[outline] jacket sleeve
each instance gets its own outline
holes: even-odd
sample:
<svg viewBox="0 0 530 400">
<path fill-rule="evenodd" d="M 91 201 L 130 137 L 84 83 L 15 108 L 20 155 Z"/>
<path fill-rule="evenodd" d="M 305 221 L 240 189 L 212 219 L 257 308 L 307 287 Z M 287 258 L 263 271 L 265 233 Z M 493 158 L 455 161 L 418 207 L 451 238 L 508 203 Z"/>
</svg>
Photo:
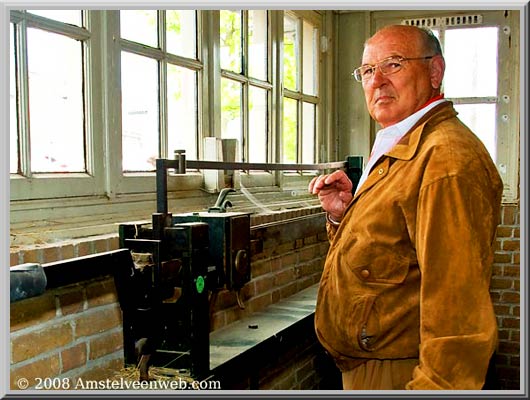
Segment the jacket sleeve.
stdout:
<svg viewBox="0 0 530 400">
<path fill-rule="evenodd" d="M 500 195 L 491 188 L 485 188 L 458 176 L 446 176 L 423 188 L 419 197 L 417 215 L 416 247 L 421 277 L 420 300 L 420 337 L 419 364 L 414 370 L 412 380 L 407 384 L 406 389 L 428 390 L 445 389 L 481 389 L 484 382 L 489 360 L 496 346 L 497 336 L 496 320 L 489 292 L 493 254 L 493 244 L 500 211 Z"/>
</svg>

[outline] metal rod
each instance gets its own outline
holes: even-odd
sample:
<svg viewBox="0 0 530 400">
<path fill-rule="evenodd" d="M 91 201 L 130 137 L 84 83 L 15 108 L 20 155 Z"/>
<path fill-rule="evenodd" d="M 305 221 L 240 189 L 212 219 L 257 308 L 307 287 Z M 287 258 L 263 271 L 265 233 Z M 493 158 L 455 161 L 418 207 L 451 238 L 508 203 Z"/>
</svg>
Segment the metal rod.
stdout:
<svg viewBox="0 0 530 400">
<path fill-rule="evenodd" d="M 346 162 L 333 162 L 314 164 L 261 163 L 232 162 L 214 161 L 185 160 L 186 165 L 185 169 L 195 169 L 240 170 L 246 171 L 251 170 L 261 170 L 265 171 L 282 170 L 320 170 L 346 168 L 349 164 Z M 165 167 L 166 168 L 174 168 L 178 170 L 182 170 L 178 160 L 157 159 L 157 163 L 160 160 Z"/>
</svg>

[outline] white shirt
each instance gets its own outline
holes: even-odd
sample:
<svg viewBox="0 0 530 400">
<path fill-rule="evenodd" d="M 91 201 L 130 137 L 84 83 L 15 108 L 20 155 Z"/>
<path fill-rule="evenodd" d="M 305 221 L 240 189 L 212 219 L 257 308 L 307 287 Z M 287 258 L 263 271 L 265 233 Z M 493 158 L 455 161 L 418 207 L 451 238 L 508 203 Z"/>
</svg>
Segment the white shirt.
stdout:
<svg viewBox="0 0 530 400">
<path fill-rule="evenodd" d="M 374 165 L 381 156 L 390 151 L 401 138 L 431 109 L 447 100 L 443 99 L 440 99 L 419 110 L 403 120 L 395 124 L 382 129 L 377 132 L 376 137 L 371 154 L 361 176 L 355 192 L 356 193 L 365 181 Z"/>
</svg>

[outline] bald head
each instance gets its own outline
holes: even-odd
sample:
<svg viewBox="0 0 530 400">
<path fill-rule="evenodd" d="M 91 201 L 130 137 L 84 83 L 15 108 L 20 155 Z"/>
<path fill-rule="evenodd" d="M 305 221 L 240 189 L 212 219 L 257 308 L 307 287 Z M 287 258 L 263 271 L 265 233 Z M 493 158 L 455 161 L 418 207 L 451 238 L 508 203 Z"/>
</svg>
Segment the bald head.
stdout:
<svg viewBox="0 0 530 400">
<path fill-rule="evenodd" d="M 442 51 L 440 43 L 438 39 L 431 30 L 421 28 L 407 25 L 391 25 L 384 27 L 378 31 L 370 38 L 365 43 L 365 47 L 373 40 L 382 35 L 389 36 L 394 36 L 397 40 L 408 41 L 412 40 L 421 52 L 428 54 L 442 56 Z"/>
</svg>

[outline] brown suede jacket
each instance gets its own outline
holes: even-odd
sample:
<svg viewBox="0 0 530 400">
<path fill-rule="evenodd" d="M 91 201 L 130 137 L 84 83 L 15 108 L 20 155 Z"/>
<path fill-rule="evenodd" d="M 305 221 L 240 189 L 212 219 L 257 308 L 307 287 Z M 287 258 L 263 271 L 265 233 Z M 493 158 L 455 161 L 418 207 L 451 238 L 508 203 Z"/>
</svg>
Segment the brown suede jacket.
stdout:
<svg viewBox="0 0 530 400">
<path fill-rule="evenodd" d="M 317 336 L 342 371 L 347 371 L 369 359 L 420 358 L 407 389 L 482 389 L 489 359 L 495 349 L 497 338 L 497 324 L 489 292 L 496 228 L 500 220 L 500 207 L 503 185 L 496 168 L 482 142 L 458 119 L 452 103 L 447 101 L 430 110 L 400 141 L 393 149 L 381 158 L 347 208 L 338 228 L 328 223 L 327 228 L 331 243 L 320 283 L 315 318 Z"/>
</svg>

